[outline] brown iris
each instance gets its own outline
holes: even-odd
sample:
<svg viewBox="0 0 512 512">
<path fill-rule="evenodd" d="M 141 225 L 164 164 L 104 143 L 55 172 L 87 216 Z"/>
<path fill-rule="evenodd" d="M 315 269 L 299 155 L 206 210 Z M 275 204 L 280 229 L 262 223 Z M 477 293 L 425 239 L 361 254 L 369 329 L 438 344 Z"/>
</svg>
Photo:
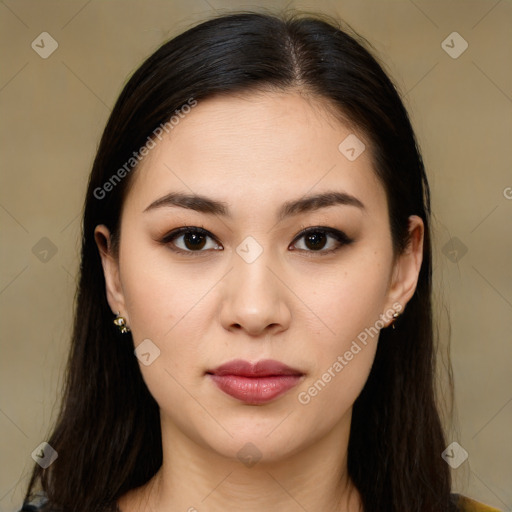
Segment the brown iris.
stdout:
<svg viewBox="0 0 512 512">
<path fill-rule="evenodd" d="M 325 246 L 326 240 L 326 234 L 321 232 L 315 232 L 305 236 L 304 242 L 307 247 L 312 250 L 317 250 L 321 249 Z"/>
</svg>

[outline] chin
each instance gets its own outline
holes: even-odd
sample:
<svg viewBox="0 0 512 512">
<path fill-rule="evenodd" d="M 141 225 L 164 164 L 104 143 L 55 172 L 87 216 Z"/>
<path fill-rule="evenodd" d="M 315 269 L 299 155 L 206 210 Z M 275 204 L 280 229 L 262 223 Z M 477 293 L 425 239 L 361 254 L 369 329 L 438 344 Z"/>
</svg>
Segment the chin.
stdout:
<svg viewBox="0 0 512 512">
<path fill-rule="evenodd" d="M 297 432 L 292 432 L 289 428 L 280 430 L 279 421 L 273 421 L 270 427 L 265 421 L 260 428 L 248 427 L 246 422 L 241 430 L 232 425 L 226 425 L 228 431 L 233 432 L 233 437 L 224 436 L 212 438 L 209 436 L 203 439 L 209 449 L 226 458 L 238 461 L 250 468 L 257 463 L 263 464 L 267 463 L 272 464 L 284 461 L 306 447 L 309 443 Z"/>
</svg>

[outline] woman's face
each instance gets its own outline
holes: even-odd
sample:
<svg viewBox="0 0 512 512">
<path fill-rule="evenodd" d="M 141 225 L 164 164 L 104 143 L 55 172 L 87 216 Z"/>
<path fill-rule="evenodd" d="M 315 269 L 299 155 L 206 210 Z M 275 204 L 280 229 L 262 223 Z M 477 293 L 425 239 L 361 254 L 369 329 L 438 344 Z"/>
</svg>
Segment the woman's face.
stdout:
<svg viewBox="0 0 512 512">
<path fill-rule="evenodd" d="M 368 140 L 328 115 L 321 104 L 293 93 L 267 93 L 235 97 L 219 97 L 199 102 L 146 157 L 135 174 L 123 208 L 118 260 L 100 242 L 109 236 L 107 228 L 97 227 L 97 238 L 102 254 L 110 306 L 126 318 L 138 351 L 143 378 L 160 407 L 164 430 L 227 457 L 259 456 L 273 461 L 298 452 L 333 433 L 348 432 L 352 407 L 370 372 L 378 341 L 378 329 L 391 323 L 393 310 L 400 311 L 413 294 L 421 262 L 422 222 L 411 216 L 412 247 L 394 263 L 385 191 L 373 171 Z M 292 375 L 282 375 L 279 366 L 263 368 L 261 376 L 246 376 L 239 365 L 215 375 L 216 368 L 235 359 L 252 363 L 270 359 L 291 367 Z M 196 229 L 189 234 L 172 233 L 184 226 Z M 180 194 L 182 205 L 177 205 L 170 194 Z M 184 200 L 184 196 L 201 196 L 201 200 Z"/>
</svg>

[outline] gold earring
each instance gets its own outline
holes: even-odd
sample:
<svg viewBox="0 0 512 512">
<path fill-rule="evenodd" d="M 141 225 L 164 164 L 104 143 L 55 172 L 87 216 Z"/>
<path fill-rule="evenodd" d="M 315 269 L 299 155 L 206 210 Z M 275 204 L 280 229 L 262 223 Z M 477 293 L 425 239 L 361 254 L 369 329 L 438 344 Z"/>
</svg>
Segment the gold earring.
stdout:
<svg viewBox="0 0 512 512">
<path fill-rule="evenodd" d="M 119 328 L 120 332 L 124 334 L 130 332 L 130 328 L 126 325 L 126 320 L 124 317 L 120 316 L 120 312 L 118 312 L 115 319 L 113 321 L 114 324 Z"/>
<path fill-rule="evenodd" d="M 394 312 L 393 315 L 393 320 L 390 325 L 391 326 L 394 331 L 395 329 L 395 323 L 396 319 L 400 316 L 400 313 L 396 312 Z"/>
</svg>

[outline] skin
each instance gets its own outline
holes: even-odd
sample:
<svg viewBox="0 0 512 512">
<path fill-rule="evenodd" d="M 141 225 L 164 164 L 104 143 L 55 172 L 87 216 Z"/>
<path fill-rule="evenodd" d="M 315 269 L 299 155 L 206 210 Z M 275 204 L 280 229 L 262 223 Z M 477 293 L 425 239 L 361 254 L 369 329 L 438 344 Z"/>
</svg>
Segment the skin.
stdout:
<svg viewBox="0 0 512 512">
<path fill-rule="evenodd" d="M 120 311 L 132 332 L 135 347 L 148 338 L 160 349 L 160 356 L 147 366 L 139 363 L 143 378 L 160 407 L 164 465 L 149 483 L 122 496 L 118 503 L 123 512 L 142 510 L 175 511 L 350 511 L 360 510 L 360 497 L 347 474 L 347 451 L 353 404 L 368 378 L 379 338 L 375 336 L 306 404 L 299 403 L 298 394 L 308 390 L 349 348 L 358 335 L 395 305 L 404 308 L 415 290 L 422 259 L 423 223 L 418 216 L 409 217 L 410 244 L 406 251 L 394 260 L 385 192 L 372 167 L 369 143 L 363 135 L 331 116 L 319 101 L 294 92 L 271 92 L 202 100 L 149 154 L 135 174 L 123 207 L 119 255 L 112 253 L 108 228 L 99 225 L 95 232 L 106 279 L 106 293 L 113 313 Z M 305 373 L 299 385 L 266 405 L 247 405 L 221 392 L 204 372 L 236 358 L 248 360 L 276 359 Z M 278 222 L 275 214 L 284 201 L 331 190 L 347 192 L 362 201 L 365 210 L 349 205 L 337 205 L 295 215 Z M 176 207 L 162 207 L 143 212 L 151 203 L 170 192 L 198 193 L 227 203 L 232 219 Z M 304 227 L 327 226 L 344 232 L 355 241 L 331 254 L 321 255 L 296 236 Z M 201 251 L 188 256 L 172 252 L 173 243 L 160 242 L 167 233 L 182 226 L 200 226 L 212 234 Z M 368 148 L 354 161 L 349 161 L 338 149 L 338 144 L 353 132 Z M 247 263 L 235 250 L 248 235 L 254 237 L 264 251 L 253 263 Z M 249 468 L 236 455 L 248 442 L 254 444 L 262 458 Z M 174 240 L 174 247 L 192 251 L 182 235 Z M 329 236 L 321 250 L 337 247 L 337 241 Z"/>
</svg>

